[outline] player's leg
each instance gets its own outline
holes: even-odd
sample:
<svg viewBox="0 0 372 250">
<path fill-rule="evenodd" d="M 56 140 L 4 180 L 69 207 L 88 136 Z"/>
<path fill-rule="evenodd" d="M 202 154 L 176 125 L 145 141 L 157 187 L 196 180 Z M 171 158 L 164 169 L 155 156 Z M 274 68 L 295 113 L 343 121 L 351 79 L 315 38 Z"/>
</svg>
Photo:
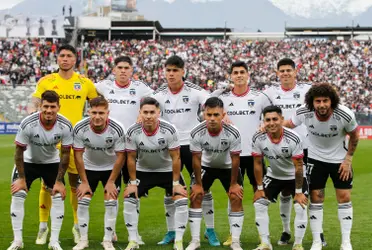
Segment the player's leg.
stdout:
<svg viewBox="0 0 372 250">
<path fill-rule="evenodd" d="M 70 160 L 69 165 L 67 171 L 69 180 L 70 190 L 70 202 L 72 209 L 74 221 L 74 225 L 72 229 L 73 237 L 74 237 L 74 241 L 76 244 L 79 240 L 80 236 L 79 229 L 77 212 L 78 206 L 78 201 L 76 193 L 76 189 L 78 185 L 78 178 L 79 180 L 78 174 L 75 163 L 74 158 L 73 150 L 71 150 L 70 155 Z"/>
<path fill-rule="evenodd" d="M 234 250 L 242 250 L 240 243 L 240 236 L 242 231 L 244 218 L 244 212 L 242 204 L 242 199 L 235 195 L 228 195 L 230 200 L 231 208 L 228 216 L 230 225 L 232 240 L 232 244 L 231 242 L 230 248 Z M 218 171 L 218 178 L 221 182 L 227 194 L 228 194 L 230 186 L 231 178 L 231 169 L 221 169 L 215 171 Z M 239 172 L 238 180 L 238 184 L 243 188 L 243 178 Z"/>
<path fill-rule="evenodd" d="M 167 232 L 161 241 L 156 244 L 161 245 L 165 245 L 170 243 L 174 241 L 175 237 L 175 216 L 174 218 L 175 212 L 175 203 L 173 199 L 172 200 L 172 196 L 165 194 L 164 199 L 165 216 L 166 218 Z"/>
<path fill-rule="evenodd" d="M 308 222 L 307 210 L 307 206 L 302 207 L 300 204 L 296 203 L 294 205 L 295 213 L 296 213 L 294 221 L 294 230 L 295 228 L 294 236 L 295 238 L 292 250 L 303 250 L 302 242 L 305 234 Z M 303 179 L 302 193 L 308 196 L 309 192 L 307 180 L 307 178 Z M 290 182 L 288 186 L 291 186 L 291 191 L 292 195 L 295 195 L 295 180 L 291 181 L 287 181 Z"/>
<path fill-rule="evenodd" d="M 23 248 L 23 238 L 22 234 L 23 228 L 23 221 L 25 212 L 24 207 L 25 200 L 27 196 L 26 190 L 21 190 L 12 194 L 10 211 L 11 215 L 11 220 L 14 237 L 14 239 L 11 245 L 7 250 L 15 250 Z M 29 190 L 32 183 L 34 179 L 40 178 L 40 175 L 36 168 L 33 165 L 35 164 L 24 163 L 24 167 L 27 189 Z M 13 170 L 11 182 L 12 184 L 18 180 L 18 173 L 15 167 Z"/>
<path fill-rule="evenodd" d="M 191 235 L 192 238 L 190 243 L 186 250 L 192 250 L 200 248 L 200 229 L 202 217 L 202 205 L 203 197 L 199 195 L 200 196 L 196 196 L 194 200 L 190 200 L 189 217 L 189 223 Z M 209 190 L 215 180 L 215 176 L 210 172 L 211 168 L 202 168 L 201 172 L 202 184 L 204 190 Z M 191 188 L 195 183 L 195 177 L 196 176 L 192 175 L 191 182 Z M 192 195 L 192 188 L 191 193 Z"/>
<path fill-rule="evenodd" d="M 104 196 L 105 213 L 104 218 L 104 236 L 103 240 L 102 245 L 105 250 L 115 250 L 115 249 L 112 242 L 116 226 L 118 201 L 109 196 L 105 191 Z M 107 182 L 109 179 L 112 171 L 108 171 L 102 171 L 100 175 L 100 180 L 104 188 L 106 186 Z M 121 184 L 121 178 L 122 178 L 121 174 L 120 174 L 115 182 L 116 189 L 120 194 Z"/>
<path fill-rule="evenodd" d="M 80 237 L 78 242 L 73 248 L 73 250 L 81 250 L 89 247 L 88 233 L 90 216 L 89 209 L 90 203 L 93 195 L 98 185 L 100 178 L 100 171 L 97 171 L 85 170 L 88 182 L 90 187 L 92 191 L 92 194 L 85 194 L 85 196 L 79 200 L 78 201 L 78 206 L 77 211 L 79 230 Z M 80 180 L 78 179 L 76 187 L 78 187 Z"/>
<path fill-rule="evenodd" d="M 254 202 L 255 214 L 255 218 L 256 224 L 261 241 L 260 245 L 255 250 L 271 250 L 272 248 L 269 235 L 269 223 L 268 206 L 270 205 L 270 201 L 275 202 L 279 194 L 282 190 L 282 184 L 280 180 L 274 179 L 270 177 L 265 176 L 263 182 L 265 194 L 266 198 L 260 198 Z"/>
<path fill-rule="evenodd" d="M 310 197 L 309 215 L 310 221 L 310 225 L 312 233 L 313 238 L 313 242 L 311 250 L 317 250 L 322 249 L 322 245 L 321 234 L 323 231 L 323 204 L 325 196 L 325 188 L 329 173 L 328 167 L 322 162 L 315 160 L 311 158 L 308 158 L 308 164 L 307 173 L 309 177 Z"/>
<path fill-rule="evenodd" d="M 46 242 L 49 230 L 48 227 L 48 223 L 50 212 L 51 205 L 52 201 L 51 199 L 50 192 L 48 191 L 46 186 L 42 180 L 39 195 L 39 230 L 36 241 L 36 244 L 41 245 L 46 244 Z"/>
<path fill-rule="evenodd" d="M 47 187 L 52 200 L 51 211 L 50 209 L 51 225 L 51 235 L 48 247 L 51 249 L 62 249 L 59 244 L 59 236 L 61 229 L 64 216 L 64 201 L 62 198 L 61 194 L 57 193 L 51 196 L 51 191 L 55 183 L 58 173 L 59 167 L 59 163 L 55 163 L 53 164 L 46 164 L 42 166 L 41 171 L 41 176 L 44 182 Z"/>
<path fill-rule="evenodd" d="M 290 191 L 288 190 L 284 190 L 280 193 L 279 198 L 279 205 L 280 215 L 282 222 L 283 229 L 281 237 L 278 241 L 278 245 L 288 245 L 291 237 L 290 220 L 291 220 L 292 200 L 292 196 Z"/>
<path fill-rule="evenodd" d="M 352 250 L 351 240 L 350 237 L 353 221 L 353 209 L 351 199 L 351 194 L 353 178 L 353 173 L 351 169 L 351 176 L 348 180 L 344 181 L 340 179 L 340 173 L 338 172 L 340 164 L 332 164 L 331 178 L 332 178 L 336 191 L 336 195 L 338 203 L 338 217 L 340 222 L 342 238 L 341 249 L 344 250 Z"/>
<path fill-rule="evenodd" d="M 175 212 L 174 216 L 175 226 L 175 240 L 174 249 L 179 250 L 183 250 L 183 236 L 186 229 L 188 218 L 188 198 L 180 195 L 176 194 L 172 197 L 175 201 Z M 173 191 L 173 171 L 168 173 L 161 173 L 164 177 L 161 179 L 165 181 L 159 186 L 165 188 L 167 195 L 172 195 Z M 185 182 L 181 174 L 180 180 L 179 180 L 181 185 L 185 186 Z"/>
<path fill-rule="evenodd" d="M 129 238 L 129 243 L 125 250 L 135 249 L 139 247 L 138 242 L 138 223 L 139 219 L 138 200 L 132 193 L 129 197 L 124 197 L 124 219 L 126 227 L 128 232 Z M 156 183 L 154 183 L 158 178 L 157 173 L 149 172 L 145 172 L 137 171 L 136 174 L 137 179 L 140 181 L 138 185 L 138 198 L 144 196 L 147 191 L 156 186 Z"/>
</svg>

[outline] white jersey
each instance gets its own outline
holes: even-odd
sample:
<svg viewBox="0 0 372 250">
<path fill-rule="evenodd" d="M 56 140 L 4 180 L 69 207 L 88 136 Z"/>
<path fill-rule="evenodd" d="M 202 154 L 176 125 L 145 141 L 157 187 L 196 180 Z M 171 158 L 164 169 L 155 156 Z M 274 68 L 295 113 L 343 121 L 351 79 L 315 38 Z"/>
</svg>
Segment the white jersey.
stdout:
<svg viewBox="0 0 372 250">
<path fill-rule="evenodd" d="M 204 105 L 205 101 L 210 97 L 207 91 L 196 85 L 189 82 L 185 82 L 183 86 L 179 92 L 174 93 L 170 90 L 168 86 L 161 87 L 154 93 L 153 97 L 159 101 L 160 105 L 163 119 L 169 122 L 175 126 L 179 132 L 180 140 L 181 145 L 189 145 L 189 135 L 191 131 L 195 126 L 199 124 L 198 115 L 198 111 L 200 106 Z"/>
<path fill-rule="evenodd" d="M 161 120 L 159 120 L 158 126 L 154 133 L 150 134 L 143 128 L 141 124 L 134 124 L 129 128 L 126 136 L 127 140 L 126 151 L 137 151 L 137 157 L 136 170 L 146 172 L 173 172 L 173 162 L 168 150 L 174 150 L 179 149 L 180 145 L 176 128 L 168 122 Z"/>
<path fill-rule="evenodd" d="M 283 89 L 281 84 L 273 85 L 263 92 L 270 98 L 273 105 L 278 106 L 282 109 L 283 115 L 285 120 L 290 120 L 295 113 L 297 108 L 301 107 L 305 102 L 305 96 L 308 91 L 311 87 L 311 84 L 301 83 L 297 83 L 294 88 L 290 89 Z M 300 136 L 303 143 L 303 147 L 306 148 L 308 147 L 307 136 L 308 133 L 305 126 L 303 125 L 293 128 Z"/>
<path fill-rule="evenodd" d="M 252 150 L 252 146 L 251 142 L 254 133 L 259 129 L 261 116 L 262 112 L 265 107 L 270 105 L 270 101 L 266 96 L 259 92 L 250 90 L 248 88 L 248 91 L 241 95 L 237 95 L 230 91 L 222 94 L 220 97 L 224 104 L 224 108 L 229 118 L 232 122 L 239 130 L 241 135 L 242 141 L 242 151 L 241 156 L 251 156 Z M 249 129 L 246 127 L 249 126 Z"/>
<path fill-rule="evenodd" d="M 125 87 L 122 87 L 116 83 L 116 81 L 105 80 L 100 82 L 95 85 L 98 93 L 105 97 L 109 102 L 110 116 L 120 122 L 126 129 L 134 123 L 135 123 L 139 114 L 140 104 L 141 99 L 152 94 L 153 90 L 145 83 L 141 81 L 131 80 L 129 84 Z"/>
<path fill-rule="evenodd" d="M 26 117 L 20 124 L 15 140 L 16 144 L 27 148 L 24 152 L 24 162 L 39 164 L 47 164 L 60 162 L 60 151 L 56 148 L 57 144 L 61 143 L 62 147 L 71 147 L 73 143 L 73 131 L 71 122 L 62 115 L 58 114 L 54 126 L 50 129 L 46 129 L 41 122 L 41 113 L 37 112 Z"/>
<path fill-rule="evenodd" d="M 319 121 L 315 112 L 316 111 L 311 111 L 304 106 L 300 107 L 290 121 L 296 126 L 304 123 L 309 133 L 308 137 L 309 141 L 308 157 L 317 160 L 330 163 L 341 163 L 345 158 L 347 151 L 346 136 L 346 132 L 354 131 L 358 126 L 353 112 L 345 106 L 339 105 L 333 112 L 328 121 Z"/>
<path fill-rule="evenodd" d="M 120 123 L 110 118 L 107 122 L 106 128 L 101 132 L 95 132 L 90 124 L 90 118 L 87 117 L 76 124 L 74 128 L 74 150 L 84 150 L 83 158 L 85 167 L 86 170 L 99 171 L 103 171 L 112 170 L 117 157 L 116 156 L 116 152 L 125 152 L 125 130 Z"/>
<path fill-rule="evenodd" d="M 270 166 L 267 170 L 267 176 L 277 179 L 282 180 L 290 180 L 295 179 L 295 167 L 292 161 L 294 159 L 303 158 L 304 154 L 303 153 L 302 142 L 299 136 L 296 132 L 292 130 L 287 128 L 283 128 L 283 133 L 281 138 L 279 142 L 272 142 L 269 134 L 265 132 L 256 132 L 252 140 L 252 145 L 253 149 L 252 154 L 254 156 L 265 156 L 269 162 Z M 305 165 L 303 166 L 304 177 L 306 177 Z"/>
<path fill-rule="evenodd" d="M 190 136 L 190 150 L 193 152 L 202 152 L 201 165 L 205 167 L 225 169 L 229 169 L 232 167 L 231 154 L 241 154 L 241 138 L 239 130 L 235 126 L 223 123 L 221 130 L 218 134 L 211 134 L 208 130 L 206 120 L 197 126 L 191 131 Z"/>
</svg>

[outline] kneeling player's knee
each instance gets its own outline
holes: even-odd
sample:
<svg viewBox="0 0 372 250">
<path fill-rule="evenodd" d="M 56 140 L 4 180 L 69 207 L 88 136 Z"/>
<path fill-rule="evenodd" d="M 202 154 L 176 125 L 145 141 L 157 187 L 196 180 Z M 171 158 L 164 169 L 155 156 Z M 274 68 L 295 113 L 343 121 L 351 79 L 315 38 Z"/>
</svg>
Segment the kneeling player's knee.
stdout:
<svg viewBox="0 0 372 250">
<path fill-rule="evenodd" d="M 312 190 L 310 196 L 311 203 L 323 203 L 324 201 L 325 196 L 324 189 L 321 189 L 317 190 Z"/>
<path fill-rule="evenodd" d="M 337 199 L 338 203 L 347 203 L 351 201 L 351 196 L 350 192 L 346 191 L 342 191 L 344 192 L 336 192 L 337 194 Z"/>
<path fill-rule="evenodd" d="M 235 194 L 230 194 L 229 197 L 230 202 L 231 206 L 231 208 L 234 212 L 234 209 L 238 207 L 240 208 L 242 205 L 242 200 Z"/>
</svg>

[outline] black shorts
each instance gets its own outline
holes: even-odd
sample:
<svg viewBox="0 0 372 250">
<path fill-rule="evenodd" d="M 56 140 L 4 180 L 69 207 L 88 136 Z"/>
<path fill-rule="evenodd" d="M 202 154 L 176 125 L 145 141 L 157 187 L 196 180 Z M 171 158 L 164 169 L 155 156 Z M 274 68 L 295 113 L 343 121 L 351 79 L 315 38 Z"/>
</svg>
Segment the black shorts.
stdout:
<svg viewBox="0 0 372 250">
<path fill-rule="evenodd" d="M 105 187 L 106 184 L 110 176 L 112 171 L 110 170 L 103 171 L 99 171 L 85 170 L 87 177 L 89 185 L 93 193 L 95 192 L 99 182 L 101 181 L 103 187 Z M 116 189 L 120 192 L 121 186 L 121 173 L 120 173 L 115 182 Z M 81 182 L 80 178 L 79 177 L 78 184 L 78 186 Z"/>
<path fill-rule="evenodd" d="M 280 192 L 285 191 L 283 190 L 290 191 L 293 197 L 295 194 L 295 190 L 296 188 L 294 179 L 290 180 L 281 180 L 265 176 L 263 182 L 263 183 L 265 194 L 268 200 L 275 203 Z M 303 181 L 302 191 L 307 197 L 309 193 L 309 190 L 307 178 L 304 177 Z"/>
<path fill-rule="evenodd" d="M 148 193 L 149 190 L 155 187 L 159 187 L 165 189 L 166 193 L 166 196 L 172 196 L 173 190 L 173 172 L 148 172 L 138 171 L 137 170 L 136 175 L 137 179 L 141 182 L 138 185 L 138 196 L 139 198 L 143 196 Z M 185 185 L 185 182 L 182 176 L 183 175 L 180 175 L 180 179 L 179 181 L 181 185 Z"/>
<path fill-rule="evenodd" d="M 248 176 L 250 183 L 254 188 L 255 186 L 256 188 L 257 184 L 254 174 L 254 157 L 252 156 L 240 156 L 240 165 L 241 173 L 244 180 L 245 173 Z M 266 172 L 266 168 L 263 161 L 262 165 L 263 167 L 263 176 L 265 176 Z"/>
<path fill-rule="evenodd" d="M 310 190 L 317 190 L 326 188 L 326 183 L 329 176 L 330 176 L 333 182 L 335 189 L 352 189 L 353 177 L 346 181 L 342 181 L 340 178 L 340 173 L 338 173 L 341 163 L 328 163 L 320 161 L 310 158 L 308 158 L 308 164 L 307 173 L 309 177 Z"/>
<path fill-rule="evenodd" d="M 192 163 L 192 154 L 190 150 L 190 146 L 188 145 L 181 145 L 180 151 L 181 165 L 181 172 L 184 166 L 185 166 L 188 171 L 190 178 L 193 172 Z"/>
<path fill-rule="evenodd" d="M 29 190 L 33 181 L 41 177 L 47 188 L 52 189 L 55 183 L 58 173 L 59 163 L 44 164 L 40 164 L 30 163 L 24 162 L 24 169 L 27 188 Z M 14 182 L 17 178 L 18 180 L 18 172 L 16 168 L 17 167 L 14 167 L 12 175 L 12 182 Z"/>
<path fill-rule="evenodd" d="M 125 186 L 129 181 L 130 180 L 127 164 L 127 154 L 125 151 L 125 157 L 126 161 L 125 159 L 122 169 L 121 173 L 122 172 L 123 179 Z"/>
<path fill-rule="evenodd" d="M 216 168 L 202 167 L 201 173 L 202 183 L 204 191 L 209 191 L 209 190 L 212 185 L 214 181 L 214 180 L 219 179 L 224 188 L 226 192 L 228 192 L 230 187 L 231 181 L 231 169 L 220 169 Z M 243 179 L 241 173 L 242 172 L 239 172 L 238 179 L 237 181 L 239 185 L 243 186 Z M 195 177 L 193 173 L 191 181 L 191 185 L 195 184 Z"/>
<path fill-rule="evenodd" d="M 304 157 L 303 156 L 303 161 L 305 165 L 306 166 L 307 166 L 308 160 L 308 149 L 306 148 L 307 149 L 303 149 Z"/>
</svg>

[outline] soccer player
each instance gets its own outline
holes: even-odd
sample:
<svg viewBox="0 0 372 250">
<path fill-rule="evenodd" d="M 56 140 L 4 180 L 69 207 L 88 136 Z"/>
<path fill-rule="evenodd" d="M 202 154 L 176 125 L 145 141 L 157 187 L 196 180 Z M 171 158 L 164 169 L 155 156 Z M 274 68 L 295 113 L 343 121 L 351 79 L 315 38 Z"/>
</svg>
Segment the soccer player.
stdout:
<svg viewBox="0 0 372 250">
<path fill-rule="evenodd" d="M 200 87 L 187 81 L 183 81 L 183 76 L 185 73 L 184 62 L 179 56 L 170 56 L 165 63 L 165 73 L 167 81 L 167 85 L 161 87 L 154 93 L 153 97 L 159 101 L 162 114 L 162 118 L 176 126 L 179 132 L 181 147 L 181 166 L 185 165 L 188 172 L 191 176 L 193 172 L 192 165 L 192 156 L 190 149 L 189 134 L 194 127 L 199 124 L 198 115 L 198 111 L 200 108 L 209 97 L 209 93 Z M 219 246 L 220 243 L 214 230 L 214 211 L 213 198 L 210 191 L 204 196 L 203 205 L 203 211 L 206 227 L 205 237 L 208 238 L 209 244 L 213 246 Z M 164 203 L 166 214 L 166 218 L 168 231 L 162 241 L 158 242 L 159 245 L 168 244 L 174 240 L 175 236 L 174 218 L 175 204 L 171 197 L 164 197 Z"/>
<path fill-rule="evenodd" d="M 51 235 L 49 245 L 49 249 L 58 250 L 63 250 L 59 244 L 59 235 L 64 215 L 64 201 L 66 194 L 64 183 L 64 175 L 68 166 L 70 155 L 71 146 L 73 142 L 72 124 L 66 118 L 61 115 L 57 114 L 60 108 L 59 97 L 54 91 L 45 91 L 41 96 L 40 111 L 26 117 L 21 123 L 15 139 L 16 146 L 15 159 L 16 171 L 13 171 L 13 182 L 11 186 L 12 199 L 11 204 L 11 218 L 14 235 L 14 240 L 8 250 L 15 250 L 23 248 L 23 239 L 22 235 L 24 214 L 24 203 L 32 183 L 35 179 L 42 178 L 47 188 L 49 196 L 52 196 L 51 217 Z M 61 156 L 59 151 L 55 146 L 61 142 Z"/>
<path fill-rule="evenodd" d="M 352 250 L 350 239 L 353 217 L 353 210 L 351 200 L 351 193 L 353 178 L 352 159 L 357 146 L 359 137 L 358 126 L 353 112 L 348 108 L 340 104 L 340 99 L 337 93 L 331 85 L 326 83 L 313 85 L 307 93 L 305 97 L 305 105 L 297 109 L 296 113 L 286 125 L 292 128 L 304 123 L 309 133 L 308 171 L 310 187 L 310 207 L 309 211 L 310 225 L 313 236 L 313 242 L 311 250 L 318 250 L 322 249 L 322 245 L 320 234 L 322 232 L 323 216 L 324 189 L 329 176 L 331 177 L 336 193 L 338 204 L 338 217 L 340 221 L 342 237 L 341 250 Z M 345 141 L 348 134 L 349 140 L 347 146 Z"/>
<path fill-rule="evenodd" d="M 277 63 L 277 75 L 280 81 L 280 84 L 271 86 L 263 92 L 270 98 L 271 104 L 281 108 L 283 113 L 284 119 L 286 120 L 290 119 L 295 112 L 297 108 L 304 104 L 305 95 L 310 88 L 312 84 L 300 83 L 296 82 L 297 72 L 295 63 L 292 59 L 284 58 Z M 291 237 L 290 221 L 292 205 L 292 196 L 290 192 L 286 193 L 287 190 L 283 190 L 279 196 L 280 203 L 279 208 L 282 221 L 283 229 L 281 237 L 278 241 L 278 245 L 288 245 Z M 298 133 L 303 143 L 304 153 L 303 161 L 307 164 L 307 131 L 305 125 L 301 125 L 293 129 Z M 322 232 L 321 237 L 324 245 L 326 245 L 323 234 Z"/>
<path fill-rule="evenodd" d="M 67 45 L 62 45 L 57 52 L 57 62 L 59 66 L 59 71 L 44 77 L 39 81 L 36 89 L 32 97 L 32 106 L 29 112 L 35 112 L 39 107 L 41 95 L 47 90 L 53 90 L 59 95 L 61 107 L 59 112 L 72 122 L 73 126 L 82 119 L 84 107 L 87 98 L 91 99 L 96 97 L 97 95 L 94 85 L 89 79 L 81 76 L 73 71 L 77 60 L 77 53 L 74 47 Z M 50 196 L 46 189 L 46 185 L 42 185 L 39 198 L 39 212 L 40 222 L 38 235 L 36 240 L 36 244 L 45 244 L 49 230 L 47 225 L 48 223 L 51 200 Z M 78 175 L 74 161 L 73 150 L 71 150 L 70 162 L 67 170 L 70 184 L 70 201 L 72 208 L 74 219 L 74 224 L 72 231 L 74 238 L 74 242 L 78 244 L 79 236 L 79 231 L 77 216 L 77 202 L 76 191 Z"/>
<path fill-rule="evenodd" d="M 181 177 L 180 173 L 181 169 L 180 154 L 180 144 L 177 131 L 175 127 L 169 123 L 159 119 L 160 115 L 160 109 L 158 101 L 151 97 L 146 97 L 141 101 L 140 108 L 141 124 L 135 123 L 128 129 L 126 145 L 127 151 L 127 163 L 130 177 L 130 181 L 124 193 L 124 217 L 130 240 L 126 250 L 130 250 L 138 248 L 137 236 L 138 218 L 137 205 L 138 199 L 142 196 L 149 190 L 157 186 L 165 189 L 167 197 L 172 197 L 175 202 L 175 213 L 174 218 L 176 230 L 174 248 L 176 250 L 183 250 L 182 236 L 186 228 L 188 216 L 188 206 L 187 192 L 183 186 L 184 182 Z"/>
<path fill-rule="evenodd" d="M 234 86 L 232 90 L 223 93 L 219 98 L 223 101 L 225 110 L 230 120 L 240 131 L 242 139 L 242 151 L 240 155 L 240 167 L 243 179 L 245 174 L 247 175 L 254 191 L 256 191 L 257 184 L 254 175 L 254 170 L 251 143 L 253 135 L 260 126 L 262 112 L 266 106 L 270 106 L 270 101 L 268 97 L 261 93 L 250 89 L 248 83 L 248 78 L 249 78 L 247 65 L 244 62 L 239 61 L 232 63 L 230 72 L 231 74 L 231 79 L 234 84 Z M 229 238 L 222 244 L 227 246 L 231 245 L 232 239 L 230 234 Z M 266 169 L 263 165 L 263 174 L 265 174 Z M 230 202 L 228 208 L 228 213 L 230 213 Z M 250 129 L 245 128 L 249 123 Z"/>
<path fill-rule="evenodd" d="M 256 224 L 261 239 L 261 243 L 255 250 L 272 250 L 272 246 L 270 242 L 268 206 L 272 202 L 276 202 L 278 194 L 284 191 L 294 196 L 294 204 L 296 215 L 294 223 L 295 231 L 295 240 L 292 250 L 303 250 L 302 241 L 306 231 L 307 223 L 307 204 L 308 186 L 306 176 L 306 170 L 303 161 L 303 153 L 302 142 L 298 134 L 292 130 L 282 126 L 283 121 L 282 110 L 277 106 L 267 106 L 263 112 L 263 122 L 267 132 L 256 132 L 252 140 L 252 154 L 254 157 L 254 173 L 258 184 L 257 189 L 254 195 L 254 205 L 256 217 Z M 266 176 L 262 179 L 262 160 L 263 156 L 267 158 L 270 164 Z"/>
<path fill-rule="evenodd" d="M 229 219 L 232 237 L 231 249 L 236 250 L 242 250 L 240 243 L 240 239 L 244 218 L 244 213 L 242 203 L 243 196 L 242 177 L 239 170 L 241 147 L 241 138 L 239 130 L 232 125 L 226 124 L 222 121 L 225 115 L 223 101 L 216 97 L 211 97 L 205 102 L 204 109 L 204 117 L 205 121 L 195 127 L 190 134 L 190 148 L 193 156 L 192 161 L 194 173 L 192 181 L 192 189 L 190 197 L 191 203 L 189 213 L 189 220 L 192 240 L 186 250 L 194 250 L 200 248 L 200 227 L 202 216 L 202 203 L 204 192 L 208 191 L 212 185 L 215 179 L 219 179 L 229 197 L 231 205 L 231 210 L 229 214 Z"/>
<path fill-rule="evenodd" d="M 74 152 L 75 160 L 80 179 L 80 184 L 77 189 L 78 203 L 78 220 L 80 228 L 80 241 L 72 250 L 80 250 L 88 248 L 89 208 L 90 202 L 99 182 L 101 182 L 105 189 L 104 198 L 105 211 L 104 222 L 104 236 L 102 245 L 105 250 L 115 250 L 112 241 L 117 215 L 117 201 L 120 190 L 121 182 L 121 169 L 125 160 L 125 130 L 121 124 L 113 119 L 109 118 L 109 104 L 105 98 L 101 96 L 90 100 L 89 116 L 76 124 L 74 128 Z"/>
</svg>

